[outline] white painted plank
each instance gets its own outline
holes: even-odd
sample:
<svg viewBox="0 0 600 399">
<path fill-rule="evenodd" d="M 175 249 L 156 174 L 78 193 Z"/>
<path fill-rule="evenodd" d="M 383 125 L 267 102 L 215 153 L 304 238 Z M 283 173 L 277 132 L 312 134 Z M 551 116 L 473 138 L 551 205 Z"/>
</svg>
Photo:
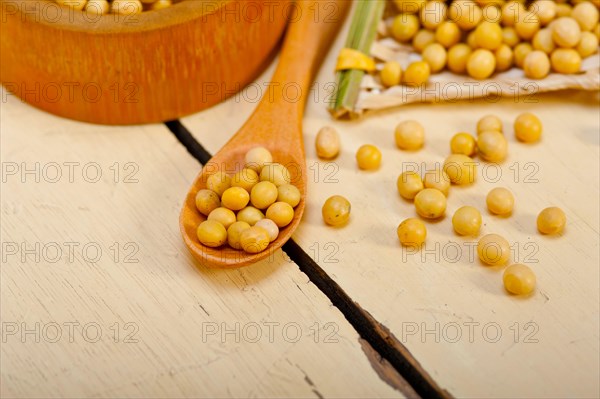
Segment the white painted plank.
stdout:
<svg viewBox="0 0 600 399">
<path fill-rule="evenodd" d="M 2 331 L 0 384 L 2 397 L 360 397 L 403 397 L 376 374 L 362 350 L 357 334 L 327 298 L 279 251 L 273 259 L 240 270 L 211 270 L 196 266 L 179 236 L 178 213 L 188 186 L 200 167 L 162 124 L 136 127 L 101 127 L 61 119 L 30 107 L 10 97 L 2 106 L 1 129 L 2 185 L 2 233 L 1 306 Z M 35 174 L 21 174 L 24 168 L 33 169 L 37 163 L 40 171 L 38 182 Z M 25 255 L 20 245 L 39 250 Z M 72 180 L 66 162 L 75 162 Z M 96 168 L 102 172 L 101 178 L 93 184 Z M 94 262 L 96 246 L 103 251 Z M 56 164 L 63 175 L 56 180 Z M 73 259 L 69 258 L 69 246 L 74 247 Z M 63 254 L 55 261 L 57 247 Z"/>
</svg>

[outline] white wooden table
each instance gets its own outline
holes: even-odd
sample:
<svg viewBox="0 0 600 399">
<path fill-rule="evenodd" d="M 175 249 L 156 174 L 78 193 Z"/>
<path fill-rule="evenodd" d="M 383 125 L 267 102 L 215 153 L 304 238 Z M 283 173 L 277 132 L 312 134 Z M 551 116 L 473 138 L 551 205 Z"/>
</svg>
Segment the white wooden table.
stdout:
<svg viewBox="0 0 600 399">
<path fill-rule="evenodd" d="M 297 264 L 281 251 L 259 264 L 236 270 L 213 270 L 198 266 L 187 252 L 178 232 L 178 213 L 189 184 L 201 167 L 164 125 L 105 127 L 65 120 L 33 108 L 3 91 L 0 126 L 2 174 L 1 195 L 2 234 L 0 385 L 1 397 L 404 397 L 433 392 L 461 397 L 599 397 L 599 150 L 600 121 L 598 93 L 563 92 L 535 97 L 535 104 L 506 99 L 493 103 L 483 100 L 450 104 L 415 105 L 367 116 L 356 122 L 331 122 L 324 101 L 335 57 L 345 38 L 344 29 L 320 72 L 304 123 L 309 179 L 307 209 L 293 241 L 312 259 Z M 469 257 L 470 240 L 453 235 L 449 216 L 429 227 L 426 251 L 415 254 L 400 247 L 394 230 L 400 221 L 415 214 L 412 204 L 398 198 L 394 182 L 404 167 L 444 161 L 452 133 L 473 130 L 478 117 L 493 112 L 504 120 L 510 147 L 509 158 L 470 188 L 451 188 L 447 215 L 466 203 L 481 208 L 484 219 L 483 233 L 498 232 L 513 244 L 513 261 L 529 264 L 538 276 L 538 288 L 530 298 L 511 297 L 502 290 L 501 270 L 485 267 Z M 215 152 L 241 125 L 256 104 L 246 92 L 206 111 L 181 119 L 182 124 L 209 152 Z M 428 138 L 424 151 L 403 153 L 394 147 L 393 127 L 405 118 L 422 121 Z M 320 206 L 332 194 L 342 194 L 351 200 L 353 212 L 349 225 L 338 229 L 327 228 L 321 221 Z M 524 111 L 535 112 L 544 123 L 544 139 L 534 146 L 515 142 L 511 126 L 515 116 Z M 332 164 L 318 160 L 314 148 L 315 133 L 326 123 L 335 126 L 342 135 L 343 152 Z M 535 230 L 535 218 L 540 209 L 554 204 L 564 209 L 569 222 L 562 237 L 542 237 Z M 500 183 L 515 192 L 516 208 L 511 218 L 497 218 L 485 212 L 485 193 Z M 353 152 L 364 143 L 375 143 L 383 152 L 382 168 L 372 174 L 357 171 Z M 262 87 L 274 69 L 271 65 L 252 87 Z"/>
</svg>

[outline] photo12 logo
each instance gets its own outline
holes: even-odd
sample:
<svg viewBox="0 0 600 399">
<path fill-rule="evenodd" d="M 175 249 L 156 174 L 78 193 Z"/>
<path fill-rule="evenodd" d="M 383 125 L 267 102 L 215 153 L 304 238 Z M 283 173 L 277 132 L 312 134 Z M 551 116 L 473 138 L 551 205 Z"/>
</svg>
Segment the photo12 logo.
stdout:
<svg viewBox="0 0 600 399">
<path fill-rule="evenodd" d="M 138 343 L 139 339 L 137 335 L 139 331 L 139 327 L 137 323 L 131 322 L 116 322 L 108 326 L 103 327 L 100 323 L 92 321 L 87 322 L 73 321 L 55 322 L 57 321 L 45 322 L 27 322 L 3 321 L 1 324 L 1 342 L 5 344 L 17 342 L 24 343 L 56 343 L 61 342 L 72 343 L 77 342 L 96 343 L 102 340 L 109 341 L 116 343 Z"/>
<path fill-rule="evenodd" d="M 266 342 L 271 343 L 278 342 L 295 343 L 303 339 L 309 339 L 316 343 L 339 343 L 339 338 L 338 334 L 339 328 L 339 324 L 332 322 L 327 322 L 323 324 L 316 322 L 309 326 L 293 321 L 282 323 L 278 322 L 260 321 L 262 322 L 232 323 L 203 322 L 201 329 L 201 338 L 203 343 L 215 340 L 222 343 L 233 342 L 238 343 L 242 342 L 251 343 Z"/>
<path fill-rule="evenodd" d="M 400 341 L 404 344 L 414 341 L 425 343 L 455 343 L 462 342 L 475 343 L 479 342 L 490 343 L 497 343 L 502 340 L 517 343 L 538 343 L 539 339 L 537 335 L 539 331 L 539 325 L 532 321 L 523 323 L 515 322 L 510 325 L 504 327 L 496 321 L 490 321 L 483 323 L 472 321 L 464 321 L 462 322 L 452 322 L 444 323 L 436 322 L 432 323 L 426 322 L 403 322 L 401 326 Z"/>
</svg>

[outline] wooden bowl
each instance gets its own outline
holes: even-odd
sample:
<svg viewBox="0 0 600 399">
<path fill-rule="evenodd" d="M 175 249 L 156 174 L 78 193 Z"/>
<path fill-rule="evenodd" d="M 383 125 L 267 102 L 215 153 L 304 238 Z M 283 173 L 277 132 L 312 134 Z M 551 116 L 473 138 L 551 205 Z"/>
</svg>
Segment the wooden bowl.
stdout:
<svg viewBox="0 0 600 399">
<path fill-rule="evenodd" d="M 133 15 L 109 15 L 96 16 L 62 7 L 49 0 L 0 0 L 1 12 L 0 51 L 3 57 L 0 67 L 0 80 L 7 90 L 30 104 L 57 115 L 88 122 L 107 124 L 134 124 L 167 121 L 207 108 L 238 92 L 256 77 L 266 65 L 284 30 L 291 0 L 255 0 L 251 2 L 239 0 L 186 0 L 165 9 Z"/>
</svg>

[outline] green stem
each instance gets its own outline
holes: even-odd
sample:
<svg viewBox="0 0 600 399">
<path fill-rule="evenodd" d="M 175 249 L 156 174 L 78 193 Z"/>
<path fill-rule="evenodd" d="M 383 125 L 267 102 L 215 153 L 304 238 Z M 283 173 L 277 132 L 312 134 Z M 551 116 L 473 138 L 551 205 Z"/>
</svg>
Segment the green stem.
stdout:
<svg viewBox="0 0 600 399">
<path fill-rule="evenodd" d="M 378 25 L 382 18 L 386 4 L 386 0 L 358 0 L 356 6 L 352 19 L 350 28 L 345 46 L 362 52 L 368 55 L 376 34 Z M 336 88 L 334 94 L 334 99 L 329 108 L 330 111 L 335 118 L 341 117 L 347 114 L 351 115 L 359 95 L 361 83 L 365 72 L 361 70 L 343 70 L 336 73 Z"/>
</svg>

